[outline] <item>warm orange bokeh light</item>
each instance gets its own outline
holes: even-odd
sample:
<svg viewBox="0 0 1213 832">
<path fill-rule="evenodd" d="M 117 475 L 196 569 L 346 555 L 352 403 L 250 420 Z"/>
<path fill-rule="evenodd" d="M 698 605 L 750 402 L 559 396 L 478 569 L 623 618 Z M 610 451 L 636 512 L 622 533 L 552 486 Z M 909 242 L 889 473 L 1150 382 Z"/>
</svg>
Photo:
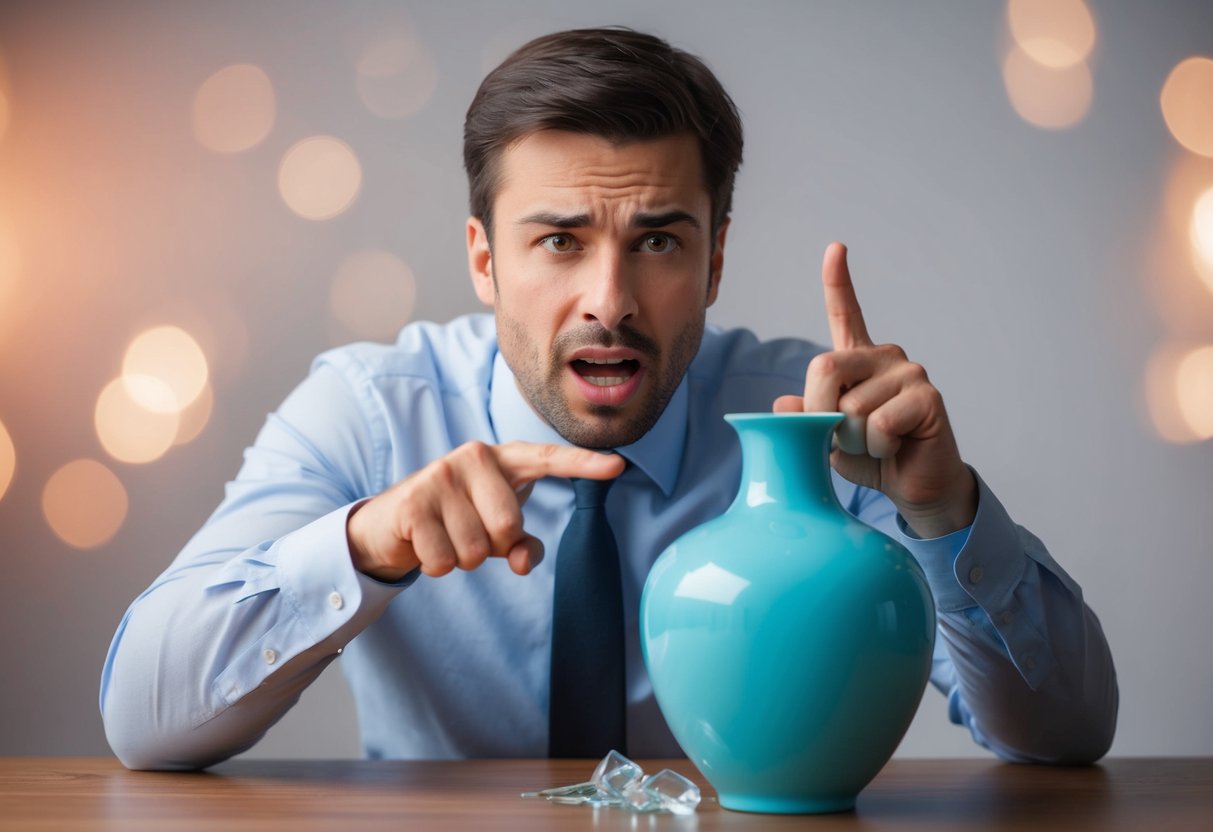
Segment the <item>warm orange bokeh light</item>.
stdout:
<svg viewBox="0 0 1213 832">
<path fill-rule="evenodd" d="M 200 87 L 194 97 L 192 119 L 195 138 L 204 146 L 217 152 L 230 153 L 245 151 L 257 145 L 268 135 L 274 123 L 276 114 L 275 96 L 271 81 L 263 70 L 255 65 L 239 64 L 226 67 L 211 75 Z"/>
<path fill-rule="evenodd" d="M 197 398 L 180 415 L 180 421 L 177 433 L 173 441 L 174 446 L 184 445 L 192 441 L 200 435 L 208 423 L 213 411 L 214 401 L 213 389 L 208 383 Z"/>
<path fill-rule="evenodd" d="M 129 504 L 126 490 L 115 474 L 99 462 L 89 459 L 79 459 L 65 465 L 53 474 L 43 490 L 42 501 L 43 514 L 53 532 L 68 545 L 80 549 L 94 548 L 108 542 L 120 528 L 126 517 Z"/>
<path fill-rule="evenodd" d="M 1035 61 L 1019 48 L 1012 48 L 1003 63 L 1003 77 L 1009 99 L 1014 109 L 1024 120 L 1037 127 L 1056 130 L 1072 127 L 1084 118 L 1091 106 L 1093 91 L 1092 76 L 1085 62 L 1079 62 L 1063 68 L 1050 68 Z"/>
<path fill-rule="evenodd" d="M 354 201 L 360 189 L 362 180 L 361 166 L 353 150 L 341 140 L 328 136 L 317 136 L 300 141 L 287 151 L 280 164 L 278 180 L 280 194 L 290 209 L 300 216 L 312 220 L 326 220 L 343 213 Z"/>
<path fill-rule="evenodd" d="M 160 413 L 179 412 L 190 405 L 199 395 L 207 384 L 209 373 L 207 360 L 196 340 L 181 328 L 173 326 L 158 326 L 142 333 L 133 340 L 125 353 L 122 372 L 126 382 L 128 395 L 143 408 Z"/>
<path fill-rule="evenodd" d="M 1155 227 L 1143 252 L 1142 273 L 1145 279 L 1145 288 L 1170 337 L 1177 340 L 1200 342 L 1210 337 L 1213 316 L 1213 267 L 1204 261 L 1194 241 L 1197 206 L 1202 205 L 1202 196 L 1213 188 L 1213 159 L 1189 153 L 1176 153 L 1171 170 L 1166 179 L 1161 211 L 1155 211 Z"/>
<path fill-rule="evenodd" d="M 16 456 L 14 444 L 4 424 L 0 421 L 0 500 L 3 498 L 14 476 L 16 465 Z"/>
<path fill-rule="evenodd" d="M 1164 440 L 1175 443 L 1189 443 L 1213 438 L 1213 345 L 1201 345 L 1170 343 L 1157 348 L 1147 362 L 1144 393 L 1150 420 L 1155 430 Z"/>
<path fill-rule="evenodd" d="M 411 269 L 401 260 L 389 252 L 378 250 L 366 250 L 354 254 L 345 260 L 339 268 L 330 287 L 330 302 L 333 313 L 338 322 L 352 334 L 370 339 L 393 340 L 401 327 L 411 319 L 416 300 L 416 282 Z"/>
<path fill-rule="evenodd" d="M 413 34 L 407 33 L 372 44 L 364 51 L 357 64 L 357 87 L 360 98 L 370 112 L 384 118 L 402 118 L 416 114 L 431 100 L 437 86 L 437 70 L 429 49 Z"/>
<path fill-rule="evenodd" d="M 128 392 L 128 386 L 123 378 L 117 378 L 108 384 L 99 396 L 94 415 L 95 430 L 105 451 L 119 461 L 130 463 L 146 463 L 158 459 L 171 447 L 177 435 L 180 419 L 176 412 L 152 412 L 132 399 Z M 147 386 L 152 386 L 151 376 L 144 379 Z"/>
<path fill-rule="evenodd" d="M 1160 102 L 1164 120 L 1175 139 L 1188 150 L 1206 157 L 1213 157 L 1213 59 L 1205 57 L 1191 57 L 1178 64 L 1172 71 L 1164 83 L 1160 96 Z"/>
<path fill-rule="evenodd" d="M 1192 434 L 1202 440 L 1213 438 L 1213 345 L 1206 345 L 1191 350 L 1180 359 L 1176 369 L 1176 393 L 1179 414 Z"/>
<path fill-rule="evenodd" d="M 1011 0 L 1008 4 L 1008 19 L 1011 35 L 1022 51 L 1036 63 L 1055 69 L 1070 67 L 1086 59 L 1095 44 L 1095 25 L 1091 14 L 1083 0 Z"/>
<path fill-rule="evenodd" d="M 1196 267 L 1198 272 L 1211 292 L 1213 292 L 1213 187 L 1211 187 L 1198 198 L 1194 207 L 1190 229 L 1190 235 Z"/>
</svg>

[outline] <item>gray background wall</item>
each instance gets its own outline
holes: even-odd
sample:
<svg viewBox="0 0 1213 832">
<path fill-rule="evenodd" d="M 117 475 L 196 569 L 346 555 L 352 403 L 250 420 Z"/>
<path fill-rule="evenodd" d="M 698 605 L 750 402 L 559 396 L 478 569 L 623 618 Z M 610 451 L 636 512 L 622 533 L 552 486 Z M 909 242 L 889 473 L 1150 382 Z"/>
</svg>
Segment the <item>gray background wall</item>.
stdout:
<svg viewBox="0 0 1213 832">
<path fill-rule="evenodd" d="M 1148 417 L 1144 389 L 1152 354 L 1170 344 L 1213 343 L 1213 293 L 1199 283 L 1188 256 L 1184 210 L 1169 211 L 1167 194 L 1213 187 L 1213 163 L 1179 147 L 1160 115 L 1159 90 L 1172 67 L 1191 54 L 1213 55 L 1213 3 L 1094 2 L 1093 98 L 1088 115 L 1072 129 L 1051 132 L 1029 125 L 1010 107 L 999 66 L 1008 40 L 1002 2 L 411 2 L 346 2 L 0 4 L 0 85 L 11 114 L 0 126 L 0 227 L 7 223 L 10 274 L 0 276 L 0 419 L 16 446 L 16 474 L 0 501 L 0 754 L 106 754 L 95 695 L 103 654 L 125 606 L 161 570 L 214 506 L 262 419 L 302 376 L 315 353 L 352 337 L 329 309 L 329 286 L 345 257 L 364 248 L 386 249 L 407 262 L 417 280 L 414 318 L 442 320 L 477 308 L 463 260 L 465 186 L 459 161 L 462 114 L 486 68 L 531 36 L 558 28 L 613 22 L 651 30 L 705 57 L 733 94 L 747 122 L 747 157 L 739 181 L 723 291 L 710 319 L 775 335 L 827 336 L 818 284 L 821 252 L 831 239 L 845 240 L 870 329 L 878 340 L 900 342 L 943 391 L 966 457 L 1082 584 L 1110 639 L 1121 677 L 1122 708 L 1114 755 L 1213 754 L 1213 604 L 1213 442 L 1166 442 Z M 164 322 L 193 332 L 210 359 L 215 412 L 200 437 L 143 466 L 109 460 L 92 428 L 93 406 L 135 333 Z M 257 63 L 274 84 L 277 117 L 266 139 L 246 153 L 218 155 L 191 135 L 191 101 L 205 78 L 230 63 Z M 108 544 L 77 551 L 52 534 L 39 506 L 44 485 L 56 468 L 75 458 L 99 459 L 115 473 L 129 495 L 129 514 Z M 355 204 L 330 222 L 306 221 L 287 210 L 275 186 L 279 160 L 292 143 L 316 133 L 338 136 L 357 152 L 365 176 Z M 358 97 L 356 62 L 366 48 L 393 31 L 413 32 L 432 58 L 437 86 L 422 110 L 401 120 L 373 116 Z M 253 753 L 274 756 L 357 756 L 354 713 L 342 677 L 330 671 Z M 914 756 L 978 754 L 963 730 L 946 724 L 943 699 L 931 691 L 899 754 Z"/>
</svg>

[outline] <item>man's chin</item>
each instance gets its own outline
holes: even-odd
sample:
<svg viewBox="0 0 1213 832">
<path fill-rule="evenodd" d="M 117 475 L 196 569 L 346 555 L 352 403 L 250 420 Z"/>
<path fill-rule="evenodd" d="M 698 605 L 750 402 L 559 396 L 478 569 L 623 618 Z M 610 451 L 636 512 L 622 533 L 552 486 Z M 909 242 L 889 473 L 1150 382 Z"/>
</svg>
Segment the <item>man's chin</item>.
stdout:
<svg viewBox="0 0 1213 832">
<path fill-rule="evenodd" d="M 633 444 L 646 434 L 655 422 L 635 416 L 627 417 L 617 408 L 605 406 L 593 406 L 588 414 L 553 422 L 553 426 L 561 436 L 571 443 L 581 447 L 598 450 L 608 450 Z"/>
</svg>

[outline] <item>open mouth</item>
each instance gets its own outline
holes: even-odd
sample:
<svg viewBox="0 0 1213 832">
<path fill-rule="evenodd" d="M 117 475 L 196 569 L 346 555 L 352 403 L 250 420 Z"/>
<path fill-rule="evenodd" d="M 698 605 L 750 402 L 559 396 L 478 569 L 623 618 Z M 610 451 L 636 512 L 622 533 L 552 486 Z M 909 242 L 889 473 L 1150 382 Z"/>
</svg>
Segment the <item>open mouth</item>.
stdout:
<svg viewBox="0 0 1213 832">
<path fill-rule="evenodd" d="M 571 361 L 571 365 L 574 371 L 589 383 L 599 387 L 613 387 L 623 384 L 633 377 L 640 367 L 639 361 L 627 358 L 582 358 Z"/>
</svg>

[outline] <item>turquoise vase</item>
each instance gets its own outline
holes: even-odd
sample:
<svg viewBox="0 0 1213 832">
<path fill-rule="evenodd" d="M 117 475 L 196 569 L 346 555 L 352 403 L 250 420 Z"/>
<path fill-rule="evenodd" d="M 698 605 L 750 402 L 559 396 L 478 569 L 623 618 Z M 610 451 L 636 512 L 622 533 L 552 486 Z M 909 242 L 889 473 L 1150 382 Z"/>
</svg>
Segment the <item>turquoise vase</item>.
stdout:
<svg viewBox="0 0 1213 832">
<path fill-rule="evenodd" d="M 800 414 L 734 414 L 725 417 L 740 436 L 743 463 L 739 493 L 726 513 L 687 532 L 663 552 L 648 575 L 641 602 L 641 643 L 658 704 L 680 746 L 718 792 L 721 805 L 733 810 L 773 813 L 844 812 L 890 758 L 914 716 L 928 678 L 935 633 L 934 604 L 920 566 L 902 546 L 848 515 L 834 494 L 828 458 L 833 430 L 843 416 L 837 413 Z"/>
</svg>

